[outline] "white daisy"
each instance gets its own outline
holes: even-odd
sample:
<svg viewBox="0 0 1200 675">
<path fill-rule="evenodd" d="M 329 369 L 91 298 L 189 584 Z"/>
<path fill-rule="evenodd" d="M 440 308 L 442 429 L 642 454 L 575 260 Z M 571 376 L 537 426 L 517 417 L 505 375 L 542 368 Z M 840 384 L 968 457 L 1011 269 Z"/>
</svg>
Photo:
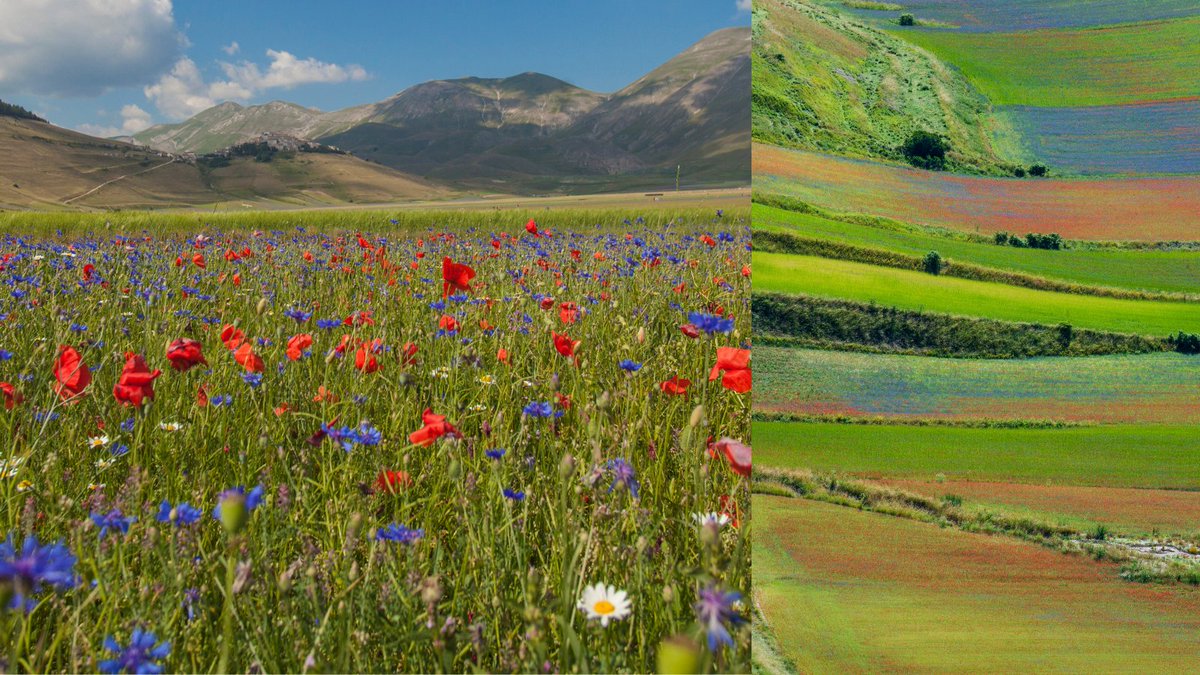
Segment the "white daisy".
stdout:
<svg viewBox="0 0 1200 675">
<path fill-rule="evenodd" d="M 610 621 L 623 619 L 631 614 L 631 602 L 625 591 L 616 589 L 615 586 L 598 583 L 585 588 L 577 607 L 585 613 L 588 619 L 599 619 L 602 626 L 607 626 Z"/>
<path fill-rule="evenodd" d="M 183 425 L 178 422 L 160 422 L 159 427 L 161 430 L 169 432 L 175 432 L 181 430 Z"/>
<path fill-rule="evenodd" d="M 27 480 L 23 480 L 18 483 L 16 487 L 18 492 L 24 492 L 29 490 L 33 488 L 33 484 Z"/>
<path fill-rule="evenodd" d="M 103 448 L 108 444 L 110 439 L 107 435 L 100 435 L 102 436 L 89 437 L 87 440 L 87 444 L 89 448 L 94 449 Z"/>
<path fill-rule="evenodd" d="M 728 524 L 731 520 L 728 514 L 724 513 L 711 512 L 709 513 L 692 513 L 693 518 L 701 527 L 710 522 L 715 522 L 719 528 Z"/>
<path fill-rule="evenodd" d="M 489 374 L 484 374 L 479 377 L 478 380 L 481 384 L 488 385 L 494 385 L 496 381 L 495 377 Z"/>
<path fill-rule="evenodd" d="M 116 458 L 110 457 L 97 460 L 95 463 L 96 468 L 100 470 L 104 470 L 112 466 L 116 463 Z"/>
</svg>

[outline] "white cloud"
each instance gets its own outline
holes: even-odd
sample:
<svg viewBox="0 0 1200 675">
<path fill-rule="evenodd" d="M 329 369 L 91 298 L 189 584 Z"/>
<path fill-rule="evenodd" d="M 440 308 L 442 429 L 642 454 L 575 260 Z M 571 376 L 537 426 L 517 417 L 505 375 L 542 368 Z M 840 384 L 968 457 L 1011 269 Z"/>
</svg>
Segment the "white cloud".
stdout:
<svg viewBox="0 0 1200 675">
<path fill-rule="evenodd" d="M 142 85 L 155 79 L 171 67 L 187 43 L 175 24 L 171 0 L 3 0 L 0 4 L 0 88 L 17 92 L 61 96 L 95 96 L 117 87 Z"/>
<path fill-rule="evenodd" d="M 83 124 L 77 127 L 77 130 L 90 135 L 105 138 L 124 135 L 133 135 L 151 126 L 152 122 L 150 114 L 135 104 L 129 104 L 122 107 L 120 112 L 122 119 L 122 127 L 88 124 Z"/>
<path fill-rule="evenodd" d="M 230 56 L 234 55 L 239 51 L 240 47 L 237 41 L 233 41 L 228 45 L 224 46 L 221 48 L 223 52 Z"/>
<path fill-rule="evenodd" d="M 322 62 L 313 58 L 299 58 L 288 52 L 268 49 L 266 53 L 270 60 L 265 71 L 257 64 L 244 60 L 237 63 L 219 62 L 226 80 L 206 81 L 195 63 L 186 57 L 179 60 L 169 72 L 161 77 L 157 83 L 144 87 L 144 93 L 165 116 L 174 119 L 186 118 L 224 101 L 246 101 L 261 91 L 276 88 L 289 88 L 303 84 L 332 83 L 366 79 L 369 75 L 362 67 L 355 65 L 344 66 Z"/>
<path fill-rule="evenodd" d="M 752 0 L 736 0 L 736 10 L 739 12 L 750 12 L 752 9 Z"/>
</svg>

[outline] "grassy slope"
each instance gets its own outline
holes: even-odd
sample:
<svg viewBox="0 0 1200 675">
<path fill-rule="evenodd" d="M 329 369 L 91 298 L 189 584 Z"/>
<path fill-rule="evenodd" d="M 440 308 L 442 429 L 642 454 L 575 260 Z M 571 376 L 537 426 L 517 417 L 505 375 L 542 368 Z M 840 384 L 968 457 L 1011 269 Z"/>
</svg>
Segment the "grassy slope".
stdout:
<svg viewBox="0 0 1200 675">
<path fill-rule="evenodd" d="M 927 129 L 947 136 L 954 150 L 951 159 L 955 169 L 1006 175 L 1017 150 L 1001 145 L 996 139 L 1010 134 L 992 113 L 989 103 L 955 70 L 897 38 L 865 26 L 846 14 L 800 0 L 764 0 L 755 3 L 753 26 L 753 131 L 755 139 L 774 144 L 819 150 L 855 156 L 902 160 L 898 148 L 915 129 Z"/>
<path fill-rule="evenodd" d="M 938 526 L 804 500 L 757 495 L 754 499 L 756 526 L 755 557 L 755 595 L 780 642 L 803 672 L 1038 672 L 1042 671 L 1119 672 L 1188 668 L 1200 644 L 1200 591 L 1189 588 L 1164 589 L 1120 581 L 1112 567 L 1011 539 L 942 529 Z"/>
<path fill-rule="evenodd" d="M 1049 429 L 964 428 L 958 427 L 784 422 L 755 422 L 752 430 L 757 461 L 760 465 L 844 472 L 865 477 L 887 477 L 931 481 L 942 475 L 948 480 L 992 481 L 1052 485 L 1164 488 L 1200 490 L 1200 474 L 1194 469 L 1200 461 L 1200 446 L 1190 443 L 1196 427 L 1180 426 L 1104 426 Z"/>
<path fill-rule="evenodd" d="M 763 410 L 809 414 L 840 414 L 865 417 L 1028 420 L 1033 419 L 1079 422 L 1129 423 L 1200 423 L 1200 358 L 1172 353 L 995 360 L 954 359 L 901 355 L 852 353 L 759 345 L 755 350 L 755 406 Z"/>
<path fill-rule="evenodd" d="M 1044 30 L 1009 33 L 965 33 L 950 31 L 902 31 L 903 37 L 958 67 L 995 105 L 1092 106 L 1200 96 L 1200 17 L 1083 29 Z"/>
<path fill-rule="evenodd" d="M 755 230 L 776 230 L 801 234 L 807 237 L 843 242 L 918 256 L 936 249 L 945 259 L 1080 284 L 1157 291 L 1200 293 L 1200 251 L 1114 250 L 1088 250 L 1044 251 L 957 240 L 917 230 L 905 232 L 832 220 L 809 214 L 797 213 L 756 204 L 752 207 Z"/>
<path fill-rule="evenodd" d="M 931 275 L 924 273 L 816 257 L 754 252 L 755 288 L 760 290 L 838 298 L 959 315 L 1048 324 L 1068 323 L 1074 326 L 1119 332 L 1163 336 L 1179 331 L 1200 332 L 1200 305 L 1191 303 L 1130 300 L 1041 291 L 1007 285 Z"/>
</svg>

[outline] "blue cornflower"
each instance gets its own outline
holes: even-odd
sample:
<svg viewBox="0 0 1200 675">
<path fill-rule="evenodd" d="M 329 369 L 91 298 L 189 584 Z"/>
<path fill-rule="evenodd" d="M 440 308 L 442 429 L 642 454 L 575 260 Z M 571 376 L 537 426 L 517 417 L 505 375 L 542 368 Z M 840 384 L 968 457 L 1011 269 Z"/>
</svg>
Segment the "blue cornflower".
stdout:
<svg viewBox="0 0 1200 675">
<path fill-rule="evenodd" d="M 127 533 L 131 523 L 137 520 L 133 517 L 125 517 L 119 509 L 114 509 L 105 514 L 101 514 L 96 512 L 91 512 L 90 517 L 94 524 L 100 528 L 99 538 L 103 539 L 110 529 L 119 532 L 123 535 Z"/>
<path fill-rule="evenodd" d="M 428 304 L 429 308 L 439 312 L 444 311 L 446 307 L 446 303 L 442 301 L 435 301 Z"/>
<path fill-rule="evenodd" d="M 242 379 L 253 388 L 257 388 L 261 385 L 263 378 L 262 373 L 256 373 L 248 372 L 242 374 Z"/>
<path fill-rule="evenodd" d="M 732 331 L 734 326 L 734 320 L 729 318 L 698 312 L 691 312 L 688 316 L 689 322 L 705 332 L 710 334 L 717 333 L 728 333 Z"/>
<path fill-rule="evenodd" d="M 312 316 L 312 312 L 305 312 L 298 309 L 289 309 L 284 311 L 284 315 L 295 320 L 296 322 L 301 323 L 308 321 Z"/>
<path fill-rule="evenodd" d="M 497 448 L 491 449 L 485 451 L 486 456 L 490 458 L 495 460 L 499 460 L 505 455 L 506 451 L 502 448 Z"/>
<path fill-rule="evenodd" d="M 229 406 L 233 404 L 233 399 L 231 395 L 217 395 L 210 400 L 211 406 L 218 407 Z"/>
<path fill-rule="evenodd" d="M 7 350 L 0 349 L 0 361 L 8 361 L 13 357 L 13 353 Z"/>
<path fill-rule="evenodd" d="M 404 544 L 411 544 L 420 539 L 424 538 L 425 534 L 424 529 L 410 529 L 403 525 L 395 523 L 391 524 L 377 531 L 375 539 L 380 540 L 392 541 Z"/>
<path fill-rule="evenodd" d="M 122 422 L 119 426 L 120 429 L 125 432 L 131 432 L 134 430 L 136 422 L 136 418 L 130 417 Z"/>
<path fill-rule="evenodd" d="M 630 373 L 639 371 L 643 366 L 643 364 L 627 359 L 620 361 L 620 368 Z"/>
<path fill-rule="evenodd" d="M 353 445 L 358 442 L 358 435 L 356 430 L 352 427 L 344 426 L 340 428 L 332 427 L 327 424 L 322 424 L 322 430 L 328 439 L 336 443 L 340 444 L 345 452 L 349 452 L 353 449 Z"/>
<path fill-rule="evenodd" d="M 35 535 L 26 537 L 19 551 L 15 547 L 11 533 L 0 546 L 0 582 L 11 585 L 17 589 L 22 589 L 14 599 L 13 606 L 22 606 L 29 598 L 24 596 L 40 593 L 44 586 L 66 589 L 76 585 L 74 569 L 76 558 L 64 544 L 57 542 L 52 544 L 40 545 Z"/>
<path fill-rule="evenodd" d="M 732 646 L 733 640 L 728 628 L 736 628 L 744 624 L 747 620 L 734 610 L 733 605 L 740 600 L 742 594 L 735 592 L 725 593 L 713 584 L 699 591 L 698 600 L 694 606 L 697 619 L 706 632 L 709 650 L 715 653 L 722 644 Z"/>
<path fill-rule="evenodd" d="M 363 445 L 374 446 L 379 444 L 382 439 L 382 434 L 378 429 L 363 421 L 356 433 L 358 443 Z"/>
<path fill-rule="evenodd" d="M 551 402 L 532 402 L 524 406 L 523 413 L 531 417 L 547 418 L 553 415 L 553 407 Z"/>
<path fill-rule="evenodd" d="M 198 521 L 202 515 L 202 511 L 186 502 L 181 502 L 173 509 L 168 500 L 163 500 L 159 508 L 156 518 L 159 522 L 172 522 L 179 526 L 188 525 L 192 524 Z M 174 517 L 171 516 L 174 509 Z"/>
<path fill-rule="evenodd" d="M 72 322 L 68 328 L 73 332 L 86 332 L 89 328 L 85 325 Z"/>
<path fill-rule="evenodd" d="M 109 446 L 108 450 L 109 450 L 111 456 L 116 457 L 120 457 L 129 453 L 129 447 L 125 444 L 114 444 Z"/>
<path fill-rule="evenodd" d="M 506 487 L 503 491 L 504 496 L 508 499 L 515 501 L 523 501 L 525 498 L 525 493 L 522 491 L 516 491 Z"/>
<path fill-rule="evenodd" d="M 626 487 L 635 499 L 639 497 L 640 484 L 636 478 L 634 468 L 623 458 L 615 458 L 610 460 L 606 464 L 606 468 L 613 473 L 613 481 L 609 489 L 610 492 L 619 485 Z"/>
<path fill-rule="evenodd" d="M 237 496 L 240 497 L 244 495 L 246 511 L 250 512 L 257 508 L 262 502 L 265 490 L 264 485 L 260 484 L 247 493 L 243 486 L 237 486 L 221 492 L 218 496 L 217 501 L 217 505 L 214 509 L 213 514 L 213 519 L 220 520 L 220 508 L 222 502 L 231 497 Z"/>
<path fill-rule="evenodd" d="M 338 319 L 321 319 L 317 321 L 317 327 L 324 329 L 331 329 L 336 328 L 342 325 L 342 320 Z"/>
<path fill-rule="evenodd" d="M 104 673 L 135 673 L 139 675 L 155 675 L 163 671 L 163 666 L 157 662 L 166 658 L 171 652 L 171 643 L 165 641 L 159 644 L 156 635 L 139 627 L 133 630 L 128 647 L 121 647 L 112 636 L 107 636 L 104 641 L 104 647 L 116 657 L 98 662 L 98 669 Z"/>
</svg>

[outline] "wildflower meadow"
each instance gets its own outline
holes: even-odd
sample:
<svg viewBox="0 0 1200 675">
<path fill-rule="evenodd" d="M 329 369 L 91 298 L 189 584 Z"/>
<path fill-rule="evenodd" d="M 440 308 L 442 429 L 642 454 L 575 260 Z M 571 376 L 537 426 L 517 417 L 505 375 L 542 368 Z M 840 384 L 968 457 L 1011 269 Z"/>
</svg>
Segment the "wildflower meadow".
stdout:
<svg viewBox="0 0 1200 675">
<path fill-rule="evenodd" d="M 691 210 L 673 214 L 551 212 L 529 215 L 358 212 L 348 219 L 295 213 L 157 227 L 151 221 L 62 223 L 0 236 L 0 601 L 0 671 L 201 672 L 740 672 L 749 671 L 750 263 L 748 213 Z"/>
</svg>

